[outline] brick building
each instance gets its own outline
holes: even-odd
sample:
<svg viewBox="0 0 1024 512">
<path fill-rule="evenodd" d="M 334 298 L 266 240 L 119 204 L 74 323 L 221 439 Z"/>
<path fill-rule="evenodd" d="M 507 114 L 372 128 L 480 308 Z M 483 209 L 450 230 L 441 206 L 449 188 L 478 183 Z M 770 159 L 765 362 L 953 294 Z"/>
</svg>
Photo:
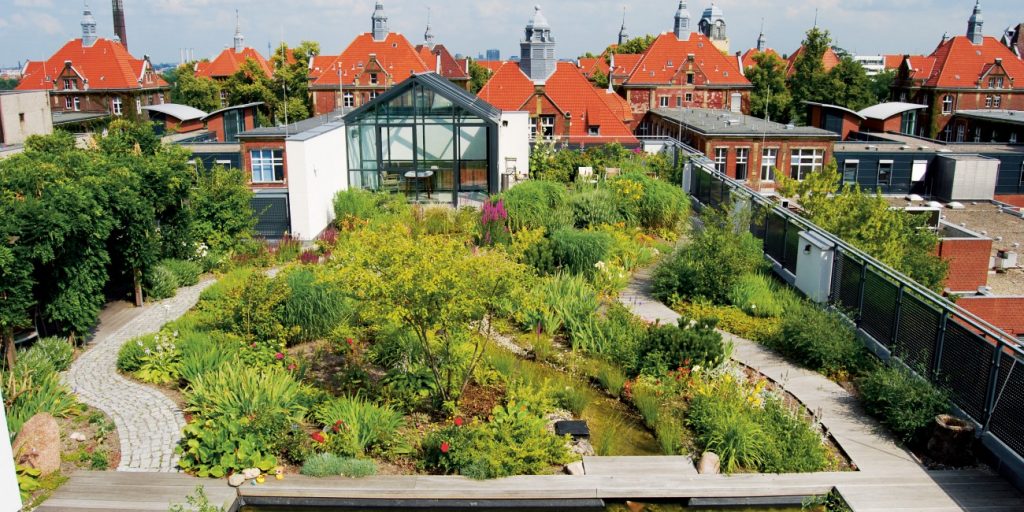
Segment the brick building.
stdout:
<svg viewBox="0 0 1024 512">
<path fill-rule="evenodd" d="M 82 18 L 82 37 L 71 40 L 45 61 L 29 61 L 25 66 L 22 79 L 16 90 L 44 90 L 49 92 L 51 110 L 55 113 L 81 113 L 104 114 L 134 118 L 146 118 L 143 106 L 163 104 L 171 87 L 153 70 L 148 56 L 136 60 L 118 41 L 98 37 L 96 33 L 96 21 L 87 7 Z"/>
<path fill-rule="evenodd" d="M 943 40 L 929 56 L 921 58 L 905 58 L 899 69 L 892 91 L 894 99 L 928 106 L 922 113 L 916 135 L 952 142 L 964 142 L 969 140 L 966 123 L 951 123 L 956 111 L 981 110 L 1024 110 L 1024 63 L 1009 48 L 994 37 L 985 37 L 982 31 L 983 21 L 980 5 L 976 5 L 968 24 L 967 34 Z"/>
<path fill-rule="evenodd" d="M 390 32 L 382 1 L 377 1 L 372 18 L 372 31 L 357 36 L 339 56 L 317 56 L 311 63 L 309 88 L 312 93 L 315 115 L 326 114 L 341 108 L 356 108 L 372 100 L 385 91 L 416 74 L 434 72 L 469 90 L 468 60 L 456 60 L 444 46 L 434 42 L 434 36 L 429 21 L 424 36 L 425 44 L 415 46 L 402 34 Z"/>
<path fill-rule="evenodd" d="M 225 80 L 236 73 L 246 61 L 251 60 L 270 78 L 273 74 L 272 67 L 265 57 L 253 48 L 245 46 L 244 39 L 240 27 L 240 21 L 236 21 L 236 30 L 234 35 L 232 47 L 226 48 L 211 60 L 196 62 L 195 67 L 195 76 L 218 80 Z M 222 106 L 226 106 L 226 99 L 222 94 Z"/>
<path fill-rule="evenodd" d="M 765 34 L 764 35 L 763 28 L 759 35 L 756 47 L 747 50 L 741 54 L 739 58 L 741 67 L 744 72 L 748 68 L 756 65 L 755 57 L 763 53 L 773 55 L 783 61 L 782 57 L 773 49 L 767 46 Z"/>
</svg>

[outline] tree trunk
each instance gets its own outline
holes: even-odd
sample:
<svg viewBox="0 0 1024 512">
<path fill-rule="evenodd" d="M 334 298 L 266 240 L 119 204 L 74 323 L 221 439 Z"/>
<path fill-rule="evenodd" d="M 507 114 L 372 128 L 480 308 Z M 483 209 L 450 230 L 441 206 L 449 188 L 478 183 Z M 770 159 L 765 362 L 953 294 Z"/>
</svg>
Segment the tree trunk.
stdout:
<svg viewBox="0 0 1024 512">
<path fill-rule="evenodd" d="M 141 275 L 141 271 L 137 268 L 133 270 L 134 289 L 135 307 L 142 307 L 144 304 L 144 299 L 142 290 Z"/>
<path fill-rule="evenodd" d="M 8 371 L 12 370 L 16 362 L 16 355 L 15 344 L 13 334 L 13 327 L 3 328 L 3 346 L 5 354 Z"/>
</svg>

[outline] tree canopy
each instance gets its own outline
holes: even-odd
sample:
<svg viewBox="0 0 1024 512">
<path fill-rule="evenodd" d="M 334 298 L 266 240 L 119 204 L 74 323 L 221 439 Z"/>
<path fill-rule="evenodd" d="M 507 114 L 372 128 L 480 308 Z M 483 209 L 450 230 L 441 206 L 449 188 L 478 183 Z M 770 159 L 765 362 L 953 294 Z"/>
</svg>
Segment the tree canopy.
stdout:
<svg viewBox="0 0 1024 512">
<path fill-rule="evenodd" d="M 803 51 L 796 59 L 794 65 L 794 74 L 788 78 L 789 91 L 792 97 L 791 118 L 803 122 L 806 116 L 805 101 L 828 102 L 828 98 L 830 82 L 828 75 L 824 68 L 823 57 L 825 53 L 831 46 L 831 38 L 828 31 L 814 27 L 806 32 L 806 37 L 802 44 Z"/>
<path fill-rule="evenodd" d="M 205 77 L 197 77 L 191 64 L 183 64 L 174 71 L 175 79 L 171 91 L 171 102 L 181 104 L 188 105 L 206 112 L 212 112 L 221 108 L 220 85 L 212 79 Z"/>
<path fill-rule="evenodd" d="M 630 39 L 621 45 L 610 45 L 602 54 L 606 56 L 612 54 L 640 54 L 645 53 L 656 40 L 657 36 L 649 34 Z"/>
<path fill-rule="evenodd" d="M 469 68 L 470 76 L 470 89 L 472 93 L 477 94 L 483 88 L 493 75 L 493 72 L 489 69 L 479 64 L 474 60 L 470 60 Z"/>
<path fill-rule="evenodd" d="M 769 114 L 771 120 L 784 123 L 790 120 L 792 98 L 787 87 L 786 78 L 786 63 L 774 54 L 766 53 L 759 53 L 754 58 L 755 65 L 747 69 L 746 76 L 754 86 L 750 99 L 751 114 L 760 117 L 765 117 L 765 113 Z"/>
</svg>

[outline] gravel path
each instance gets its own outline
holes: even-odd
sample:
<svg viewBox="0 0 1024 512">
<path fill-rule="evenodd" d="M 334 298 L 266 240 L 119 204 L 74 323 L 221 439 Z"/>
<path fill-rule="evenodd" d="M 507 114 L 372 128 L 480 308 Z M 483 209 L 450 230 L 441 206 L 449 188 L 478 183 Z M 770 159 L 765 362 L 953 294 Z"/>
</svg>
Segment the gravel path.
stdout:
<svg viewBox="0 0 1024 512">
<path fill-rule="evenodd" d="M 77 394 L 81 401 L 108 414 L 116 425 L 120 439 L 121 461 L 117 471 L 156 472 L 176 472 L 178 458 L 174 453 L 174 447 L 178 444 L 185 421 L 182 413 L 176 404 L 158 390 L 127 379 L 118 373 L 116 363 L 118 351 L 125 342 L 139 336 L 157 332 L 162 325 L 181 316 L 197 303 L 200 292 L 215 281 L 207 280 L 195 286 L 180 289 L 175 297 L 129 311 L 130 318 L 125 323 L 111 323 L 106 327 L 101 323 L 87 350 L 71 366 L 63 376 L 64 382 Z"/>
</svg>

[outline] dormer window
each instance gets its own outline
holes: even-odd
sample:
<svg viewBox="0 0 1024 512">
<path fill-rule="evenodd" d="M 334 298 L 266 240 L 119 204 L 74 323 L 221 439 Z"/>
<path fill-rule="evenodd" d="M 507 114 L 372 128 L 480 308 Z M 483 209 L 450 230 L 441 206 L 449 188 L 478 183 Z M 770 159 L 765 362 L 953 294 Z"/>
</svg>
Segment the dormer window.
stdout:
<svg viewBox="0 0 1024 512">
<path fill-rule="evenodd" d="M 588 136 L 600 136 L 600 126 L 589 126 L 588 129 Z"/>
<path fill-rule="evenodd" d="M 64 87 L 62 87 L 66 90 L 70 90 L 74 88 L 74 82 L 70 79 L 64 79 L 63 82 Z"/>
<path fill-rule="evenodd" d="M 666 67 L 670 68 L 674 67 L 674 65 L 673 60 L 668 60 L 666 64 Z"/>
<path fill-rule="evenodd" d="M 376 73 L 371 73 L 370 76 L 370 83 L 373 84 L 378 84 L 378 74 Z"/>
<path fill-rule="evenodd" d="M 948 94 L 943 97 L 942 106 L 942 114 L 948 114 L 952 113 L 953 103 L 953 96 Z"/>
<path fill-rule="evenodd" d="M 1002 89 L 1004 85 L 1004 77 L 993 77 L 989 79 L 989 83 L 988 81 L 989 88 L 994 89 Z"/>
<path fill-rule="evenodd" d="M 689 86 L 690 85 L 694 84 L 695 74 L 692 72 L 688 72 L 686 76 L 686 82 Z"/>
</svg>

